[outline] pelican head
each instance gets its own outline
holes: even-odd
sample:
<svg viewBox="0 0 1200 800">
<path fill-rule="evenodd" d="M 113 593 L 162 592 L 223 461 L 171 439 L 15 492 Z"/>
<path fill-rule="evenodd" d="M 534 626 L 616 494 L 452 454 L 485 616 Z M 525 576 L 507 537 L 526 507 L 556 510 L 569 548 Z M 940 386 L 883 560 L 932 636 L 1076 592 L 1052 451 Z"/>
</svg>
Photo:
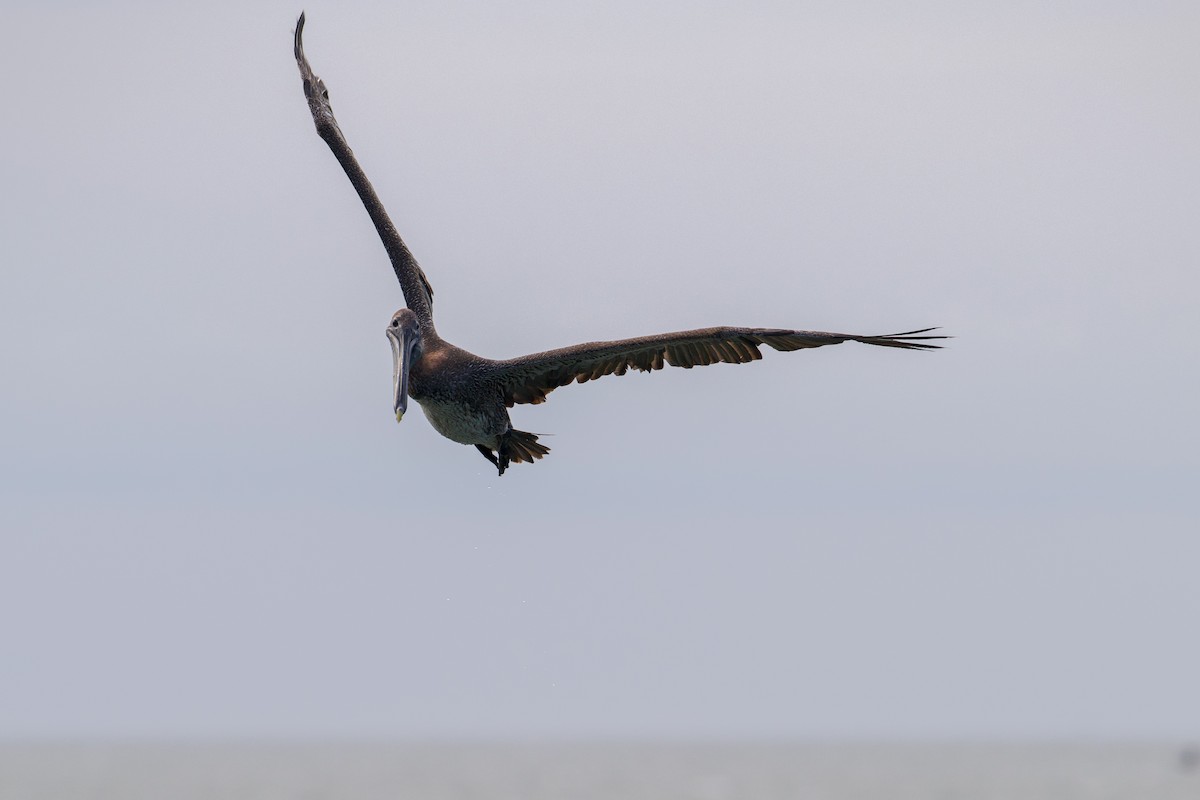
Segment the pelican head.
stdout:
<svg viewBox="0 0 1200 800">
<path fill-rule="evenodd" d="M 414 312 L 407 308 L 403 308 L 395 313 L 386 331 L 392 349 L 394 362 L 394 406 L 397 422 L 401 421 L 407 408 L 409 372 L 412 361 L 419 357 L 421 340 L 419 323 Z"/>
</svg>

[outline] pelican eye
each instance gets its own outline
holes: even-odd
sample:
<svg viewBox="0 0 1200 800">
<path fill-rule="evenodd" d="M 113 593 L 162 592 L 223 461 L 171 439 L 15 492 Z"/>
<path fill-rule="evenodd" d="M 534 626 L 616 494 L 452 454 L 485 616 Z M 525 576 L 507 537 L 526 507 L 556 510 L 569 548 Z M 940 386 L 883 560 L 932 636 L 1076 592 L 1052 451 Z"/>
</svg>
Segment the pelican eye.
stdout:
<svg viewBox="0 0 1200 800">
<path fill-rule="evenodd" d="M 392 323 L 391 327 L 395 328 L 399 327 L 399 321 L 397 320 L 393 320 Z"/>
</svg>

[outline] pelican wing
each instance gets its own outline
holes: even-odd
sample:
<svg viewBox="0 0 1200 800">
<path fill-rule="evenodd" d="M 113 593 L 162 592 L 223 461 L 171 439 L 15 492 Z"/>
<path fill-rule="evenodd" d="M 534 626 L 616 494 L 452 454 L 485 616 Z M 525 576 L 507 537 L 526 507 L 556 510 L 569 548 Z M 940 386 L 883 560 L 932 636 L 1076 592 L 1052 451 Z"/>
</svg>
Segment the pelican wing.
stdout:
<svg viewBox="0 0 1200 800">
<path fill-rule="evenodd" d="M 303 51 L 302 34 L 306 16 L 302 13 L 299 17 L 294 36 L 294 53 L 303 82 L 303 88 L 318 134 L 327 144 L 343 168 L 358 194 L 382 241 L 401 286 L 407 306 L 424 322 L 432 321 L 432 289 L 426 276 L 395 228 L 382 204 L 346 141 L 333 114 L 327 90 L 322 79 L 314 74 Z"/>
<path fill-rule="evenodd" d="M 865 336 L 825 332 L 759 328 L 715 327 L 703 329 L 654 335 L 617 341 L 588 343 L 534 354 L 499 362 L 505 403 L 509 407 L 519 403 L 541 403 L 552 390 L 573 382 L 582 383 L 608 375 L 623 375 L 630 369 L 646 371 L 661 369 L 666 365 L 689 368 L 717 363 L 743 363 L 763 358 L 758 347 L 765 344 L 776 350 L 789 351 L 854 341 L 872 345 L 921 350 L 936 349 L 941 346 L 927 341 L 948 337 L 928 334 L 933 328 L 879 336 Z"/>
</svg>

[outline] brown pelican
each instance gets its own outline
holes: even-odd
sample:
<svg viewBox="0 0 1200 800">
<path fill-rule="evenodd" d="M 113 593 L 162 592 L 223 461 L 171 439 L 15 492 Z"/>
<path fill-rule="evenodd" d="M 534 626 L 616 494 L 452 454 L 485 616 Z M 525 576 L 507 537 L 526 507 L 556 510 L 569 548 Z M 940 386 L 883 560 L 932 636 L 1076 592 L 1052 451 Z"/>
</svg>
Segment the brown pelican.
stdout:
<svg viewBox="0 0 1200 800">
<path fill-rule="evenodd" d="M 326 142 L 345 171 L 372 220 L 391 261 L 408 307 L 395 312 L 386 331 L 394 356 L 394 409 L 399 422 L 412 396 L 436 431 L 456 442 L 473 446 L 503 474 L 510 463 L 533 462 L 550 452 L 534 434 L 513 429 L 507 409 L 519 403 L 540 404 L 554 388 L 635 370 L 650 371 L 668 365 L 686 368 L 717 363 L 743 363 L 760 359 L 761 344 L 783 352 L 851 341 L 907 349 L 937 349 L 929 340 L 948 338 L 929 334 L 933 328 L 876 336 L 765 328 L 715 327 L 605 342 L 592 342 L 505 360 L 491 360 L 472 354 L 441 339 L 433 325 L 431 284 L 396 230 L 374 190 L 347 143 L 334 116 L 324 82 L 314 74 L 303 52 L 302 35 L 305 19 L 302 12 L 295 31 L 294 52 L 303 81 L 304 92 L 319 136 Z"/>
</svg>

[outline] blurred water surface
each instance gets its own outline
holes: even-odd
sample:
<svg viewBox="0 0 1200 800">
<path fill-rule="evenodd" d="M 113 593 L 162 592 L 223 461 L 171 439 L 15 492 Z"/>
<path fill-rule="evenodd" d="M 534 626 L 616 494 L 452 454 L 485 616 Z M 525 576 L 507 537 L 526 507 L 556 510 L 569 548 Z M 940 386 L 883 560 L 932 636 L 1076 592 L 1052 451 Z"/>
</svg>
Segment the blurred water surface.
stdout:
<svg viewBox="0 0 1200 800">
<path fill-rule="evenodd" d="M 826 798 L 836 800 L 927 798 L 1012 798 L 1058 800 L 1128 797 L 1167 799 L 1200 797 L 1200 773 L 1194 748 L 1167 745 L 704 743 L 342 743 L 8 744 L 0 745 L 0 797 L 33 800 L 92 798 L 96 800 L 205 799 L 273 800 L 277 798 L 421 798 L 425 800 L 592 798 L 696 798 Z"/>
</svg>

